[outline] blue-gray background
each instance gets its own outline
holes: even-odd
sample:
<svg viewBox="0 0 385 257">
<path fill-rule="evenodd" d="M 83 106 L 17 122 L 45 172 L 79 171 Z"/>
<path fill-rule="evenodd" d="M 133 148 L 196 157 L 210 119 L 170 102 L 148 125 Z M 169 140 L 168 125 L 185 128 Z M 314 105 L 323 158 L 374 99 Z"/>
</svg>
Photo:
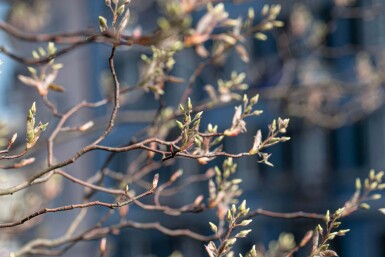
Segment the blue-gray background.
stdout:
<svg viewBox="0 0 385 257">
<path fill-rule="evenodd" d="M 287 212 L 295 211 L 318 212 L 323 213 L 328 209 L 334 210 L 342 205 L 354 191 L 355 177 L 365 177 L 370 168 L 380 170 L 385 168 L 385 109 L 381 108 L 358 122 L 335 129 L 322 128 L 302 119 L 293 118 L 289 131 L 292 141 L 272 148 L 274 168 L 258 165 L 256 158 L 237 159 L 239 176 L 243 178 L 244 196 L 252 209 L 260 207 L 269 210 Z M 67 93 L 53 96 L 53 100 L 64 110 L 84 99 L 91 101 L 102 97 L 99 74 L 108 68 L 107 60 L 110 49 L 105 46 L 94 45 L 85 47 L 59 59 L 65 66 L 58 79 L 59 83 L 67 88 Z M 253 66 L 244 64 L 237 57 L 230 57 L 224 67 L 208 69 L 198 78 L 192 98 L 198 100 L 206 96 L 203 90 L 204 85 L 222 77 L 227 78 L 232 70 L 246 71 L 249 76 L 248 81 L 252 89 L 272 87 L 282 74 L 282 62 L 278 56 L 275 38 L 271 35 L 266 42 L 250 40 L 248 44 L 252 58 L 256 60 Z M 384 201 L 378 201 L 370 211 L 359 211 L 343 221 L 343 227 L 352 229 L 347 236 L 336 240 L 334 247 L 341 257 L 376 257 L 385 256 L 385 217 L 376 210 L 385 206 Z M 205 256 L 203 244 L 186 238 L 171 238 L 154 231 L 141 231 L 128 229 L 108 238 L 113 249 L 111 256 L 168 256 L 175 250 L 180 250 L 186 256 Z M 15 130 L 22 131 L 25 111 L 32 101 L 37 101 L 40 110 L 44 109 L 35 91 L 22 85 L 15 79 L 17 74 L 25 73 L 25 69 L 2 55 L 0 87 L 0 117 L 10 123 Z M 99 16 L 108 13 L 103 1 L 53 0 L 50 7 L 49 23 L 42 29 L 46 32 L 72 31 L 95 25 Z M 326 45 L 336 47 L 353 44 L 362 47 L 383 47 L 385 43 L 385 15 L 379 14 L 376 18 L 368 20 L 343 18 L 336 18 L 336 29 L 328 36 Z M 267 245 L 269 241 L 276 239 L 282 231 L 293 233 L 298 241 L 305 232 L 315 226 L 318 222 L 305 220 L 285 220 L 257 217 L 252 224 L 253 233 L 247 239 L 239 240 L 236 250 L 245 253 L 256 241 Z M 140 95 L 133 94 L 129 100 L 134 103 L 122 108 L 119 118 L 120 125 L 111 136 L 109 144 L 118 144 L 128 141 L 131 135 L 146 124 L 146 115 L 136 117 L 132 109 L 152 111 L 158 106 L 151 96 L 143 96 L 144 101 L 134 102 Z M 281 18 L 286 22 L 295 4 L 301 3 L 307 6 L 316 19 L 327 22 L 330 16 L 332 1 L 313 1 L 249 1 L 243 4 L 226 4 L 226 8 L 234 18 L 242 13 L 246 14 L 248 7 L 253 6 L 257 14 L 264 4 L 283 4 Z M 133 207 L 128 217 L 134 220 L 145 221 L 160 220 L 170 227 L 185 227 L 208 234 L 208 221 L 214 219 L 214 213 L 182 216 L 169 219 L 165 215 L 143 212 Z M 231 152 L 248 150 L 253 135 L 258 128 L 265 127 L 272 118 L 287 115 L 285 111 L 268 101 L 262 101 L 259 107 L 265 111 L 264 116 L 248 122 L 249 132 L 237 138 L 225 141 L 225 148 Z M 342 55 L 337 58 L 325 58 L 313 54 L 300 45 L 297 62 L 312 59 L 325 63 L 329 74 L 338 74 L 340 80 L 352 81 L 355 71 L 353 54 Z M 22 243 L 37 236 L 50 237 L 60 236 L 77 212 L 73 211 L 69 213 L 46 215 L 45 220 L 37 229 L 12 238 Z M 148 53 L 148 49 L 135 47 L 118 51 L 116 60 L 119 78 L 131 86 L 137 82 L 141 53 Z M 134 18 L 146 33 L 155 27 L 158 10 L 153 1 L 133 1 Z M 91 175 L 103 162 L 107 155 L 100 153 L 92 153 L 77 162 L 71 173 L 84 178 Z M 200 60 L 188 49 L 177 57 L 177 64 L 173 71 L 173 75 L 188 78 Z M 206 112 L 203 119 L 203 126 L 210 122 L 218 125 L 221 131 L 229 126 L 234 109 L 231 106 Z M 57 153 L 59 160 L 68 157 L 90 139 L 80 138 L 70 143 L 61 143 Z M 183 168 L 187 174 L 196 174 L 222 162 L 220 158 L 204 167 L 199 167 L 194 160 L 178 160 L 176 165 Z M 176 205 L 190 201 L 199 194 L 207 192 L 207 185 L 203 182 L 200 187 L 189 188 L 170 204 Z M 87 243 L 82 246 L 76 246 L 68 252 L 66 256 L 96 256 L 97 243 Z M 82 189 L 65 182 L 67 187 L 73 187 L 72 194 L 64 193 L 51 206 L 80 201 Z M 19 53 L 28 55 L 33 47 L 7 38 L 2 32 L 0 36 L 2 43 Z M 177 104 L 184 88 L 183 84 L 167 86 L 165 98 L 168 105 Z M 126 165 L 136 156 L 121 154 L 114 159 L 111 169 L 125 170 Z M 85 121 L 93 115 L 101 116 L 110 110 L 89 111 L 84 112 L 74 120 Z M 359 0 L 355 6 L 369 6 L 385 2 L 380 0 Z M 106 210 L 95 208 L 96 214 L 85 221 L 84 229 Z M 0 3 L 0 14 L 5 20 L 9 7 L 9 2 Z M 42 111 L 39 119 L 56 123 L 55 119 Z M 264 72 L 263 79 L 253 80 L 263 67 Z M 176 170 L 176 166 L 161 171 L 166 174 Z M 199 12 L 195 18 L 201 17 Z M 316 75 L 322 72 L 317 70 Z"/>
</svg>

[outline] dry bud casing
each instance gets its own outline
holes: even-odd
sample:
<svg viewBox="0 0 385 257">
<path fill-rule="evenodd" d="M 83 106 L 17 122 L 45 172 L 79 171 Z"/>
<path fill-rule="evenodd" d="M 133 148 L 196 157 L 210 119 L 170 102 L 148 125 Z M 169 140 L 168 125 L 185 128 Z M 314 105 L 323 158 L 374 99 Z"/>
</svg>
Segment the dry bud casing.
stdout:
<svg viewBox="0 0 385 257">
<path fill-rule="evenodd" d="M 152 182 L 152 189 L 155 189 L 157 187 L 159 179 L 159 174 L 155 174 L 155 175 Z"/>
<path fill-rule="evenodd" d="M 106 250 L 107 239 L 104 237 L 103 237 L 100 242 L 100 252 L 101 252 L 100 256 L 105 256 Z"/>
</svg>

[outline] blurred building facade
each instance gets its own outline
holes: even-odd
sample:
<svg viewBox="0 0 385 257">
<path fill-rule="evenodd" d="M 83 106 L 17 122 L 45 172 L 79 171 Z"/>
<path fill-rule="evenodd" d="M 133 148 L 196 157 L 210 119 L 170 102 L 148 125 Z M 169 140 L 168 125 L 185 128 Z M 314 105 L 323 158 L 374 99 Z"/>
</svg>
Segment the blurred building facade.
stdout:
<svg viewBox="0 0 385 257">
<path fill-rule="evenodd" d="M 245 190 L 244 197 L 249 200 L 248 204 L 254 208 L 260 207 L 265 209 L 286 212 L 301 210 L 322 213 L 328 208 L 337 209 L 347 201 L 354 191 L 354 182 L 356 177 L 365 178 L 370 168 L 381 170 L 385 165 L 383 154 L 385 149 L 383 144 L 385 109 L 381 108 L 368 117 L 356 123 L 332 130 L 315 126 L 301 119 L 293 118 L 289 131 L 292 141 L 272 149 L 274 168 L 258 165 L 255 158 L 237 159 Z M 351 53 L 325 57 L 307 48 L 306 43 L 317 21 L 328 22 L 333 12 L 344 11 L 344 7 L 337 8 L 329 1 L 273 1 L 283 5 L 282 18 L 288 23 L 295 8 L 305 8 L 314 20 L 304 20 L 310 24 L 304 33 L 288 42 L 292 51 L 292 57 L 298 64 L 297 81 L 314 85 L 333 76 L 347 83 L 355 79 L 355 56 Z M 232 54 L 223 67 L 216 69 L 209 69 L 200 76 L 192 97 L 198 100 L 205 94 L 202 87 L 220 77 L 226 78 L 231 71 L 245 71 L 249 74 L 251 87 L 257 90 L 273 86 L 283 71 L 282 60 L 278 57 L 277 36 L 273 33 L 266 42 L 254 40 L 249 42 L 249 48 L 259 67 L 255 65 L 248 66 Z M 367 212 L 358 212 L 347 219 L 344 225 L 352 230 L 348 236 L 338 239 L 335 248 L 341 256 L 357 257 L 362 256 L 384 256 L 385 221 L 377 209 L 385 203 L 381 201 L 373 205 L 373 209 Z M 384 47 L 384 14 L 370 18 L 336 18 L 333 31 L 327 38 L 326 46 L 337 49 L 352 44 L 361 50 Z M 136 238 L 129 239 L 130 231 L 121 240 L 119 249 L 130 256 L 153 253 L 160 256 L 169 254 L 174 250 L 179 250 L 187 256 L 204 256 L 205 252 L 198 252 L 199 243 L 183 238 L 174 239 L 160 235 L 151 241 L 147 239 L 148 233 L 138 232 L 144 238 L 141 245 Z M 256 218 L 253 227 L 253 236 L 241 242 L 238 248 L 241 252 L 249 248 L 256 240 L 268 245 L 269 241 L 277 239 L 281 231 L 293 232 L 298 239 L 316 224 L 305 220 L 278 221 L 264 218 Z M 264 127 L 275 117 L 285 115 L 283 111 L 264 101 L 261 108 L 268 114 L 254 122 L 248 121 L 250 132 L 235 139 L 225 141 L 225 148 L 232 152 L 245 151 L 257 129 Z M 222 117 L 232 117 L 233 107 L 205 112 L 205 120 L 224 129 L 230 124 Z M 173 70 L 176 76 L 188 77 L 199 61 L 187 52 L 179 59 L 180 65 Z M 226 4 L 227 9 L 233 17 L 246 12 L 249 6 L 253 6 L 256 10 L 262 9 L 264 2 L 252 2 L 247 4 L 240 5 Z M 208 219 L 203 217 L 200 224 L 191 224 L 193 219 L 188 216 L 175 224 L 167 225 L 188 224 L 190 228 L 202 231 L 207 230 Z M 167 101 L 173 103 L 173 99 L 178 99 L 183 89 L 173 88 L 165 93 Z M 363 0 L 356 3 L 358 8 L 385 4 L 381 1 Z M 187 169 L 205 169 L 188 160 L 179 160 L 179 165 Z M 252 80 L 260 67 L 264 67 L 264 78 Z M 141 17 L 148 17 L 154 10 L 150 8 Z M 125 61 L 129 66 L 125 70 L 132 70 L 132 62 Z M 208 165 L 220 165 L 222 159 Z M 196 188 L 191 192 L 198 192 L 202 189 Z M 184 197 L 188 197 L 190 191 L 187 191 Z M 183 62 L 187 57 L 190 62 Z M 301 253 L 297 256 L 307 256 Z"/>
<path fill-rule="evenodd" d="M 354 191 L 354 181 L 356 177 L 365 178 L 370 168 L 385 169 L 385 109 L 381 108 L 370 116 L 356 123 L 331 130 L 313 125 L 299 118 L 292 118 L 289 134 L 293 141 L 272 148 L 274 168 L 259 165 L 256 158 L 245 158 L 236 160 L 245 191 L 244 195 L 250 207 L 282 212 L 301 211 L 323 213 L 329 208 L 334 209 L 341 207 Z M 278 56 L 276 35 L 272 34 L 266 42 L 252 40 L 248 42 L 255 63 L 249 66 L 241 62 L 235 55 L 231 55 L 225 65 L 217 69 L 211 68 L 201 74 L 191 98 L 197 100 L 206 97 L 203 87 L 221 77 L 227 77 L 232 70 L 245 71 L 250 75 L 249 84 L 256 91 L 273 86 L 283 73 L 282 61 Z M 108 68 L 108 49 L 104 46 L 92 46 L 74 52 L 61 60 L 66 66 L 58 80 L 75 92 L 71 98 L 59 96 L 55 99 L 64 110 L 86 97 L 92 101 L 102 96 L 99 74 Z M 344 225 L 352 230 L 348 235 L 336 241 L 335 249 L 342 257 L 385 256 L 385 221 L 376 207 L 384 206 L 384 200 L 373 204 L 373 210 L 358 212 L 345 220 Z M 114 256 L 167 256 L 177 249 L 186 256 L 206 256 L 201 242 L 185 238 L 171 238 L 154 231 L 141 231 L 126 229 L 118 236 L 114 236 Z M 354 65 L 355 57 L 351 54 L 325 58 L 307 49 L 304 41 L 311 35 L 305 33 L 289 42 L 292 52 L 292 57 L 298 64 L 297 81 L 316 82 L 337 74 L 339 79 L 349 81 L 355 76 Z M 370 20 L 350 18 L 337 18 L 334 30 L 327 39 L 327 46 L 338 47 L 348 45 L 357 45 L 363 48 L 385 47 L 385 15 L 379 15 Z M 52 21 L 47 31 L 80 29 L 95 23 L 98 15 L 104 13 L 103 1 L 52 1 Z M 267 245 L 269 241 L 277 239 L 281 231 L 294 233 L 297 240 L 317 223 L 307 220 L 280 220 L 256 217 L 252 226 L 253 232 L 248 239 L 241 240 L 236 250 L 244 252 L 257 241 Z M 225 147 L 230 152 L 246 151 L 257 129 L 266 127 L 271 118 L 286 115 L 267 101 L 263 101 L 259 107 L 266 112 L 262 117 L 248 122 L 249 131 L 235 140 L 226 138 Z M 170 219 L 157 213 L 148 213 L 132 208 L 131 218 L 143 221 L 153 221 L 161 216 L 162 222 L 170 227 L 185 227 L 209 233 L 208 222 L 210 218 L 204 214 L 199 214 L 199 220 L 189 214 Z M 128 84 L 134 84 L 138 79 L 140 54 L 146 49 L 135 48 L 119 51 L 116 61 L 119 75 Z M 333 4 L 329 1 L 277 1 L 271 2 L 283 5 L 282 19 L 288 21 L 294 7 L 303 4 L 315 19 L 328 21 Z M 145 120 L 134 123 L 131 119 L 126 120 L 123 114 L 133 108 L 150 110 L 156 108 L 156 104 L 150 104 L 152 96 L 145 96 L 148 101 L 131 104 L 121 110 L 121 125 L 111 137 L 110 143 L 121 143 L 121 132 L 127 137 L 145 125 Z M 137 12 L 135 18 L 145 32 L 154 28 L 156 20 L 148 17 L 157 17 L 158 10 L 153 1 L 132 1 Z M 199 61 L 192 52 L 187 51 L 176 57 L 179 64 L 173 72 L 176 76 L 188 78 Z M 229 126 L 229 121 L 222 117 L 233 117 L 233 106 L 205 112 L 203 128 L 209 123 L 218 124 L 221 131 Z M 107 156 L 102 153 L 93 153 L 88 157 L 82 158 L 77 166 L 91 170 L 96 170 Z M 188 172 L 204 171 L 215 165 L 221 165 L 222 159 L 218 159 L 201 168 L 195 161 L 178 159 L 177 166 L 183 168 Z M 169 202 L 173 205 L 182 204 L 207 190 L 207 184 L 203 183 L 198 187 L 191 187 L 182 192 L 177 202 Z M 259 11 L 265 2 L 254 1 L 241 5 L 225 4 L 232 17 L 247 12 L 248 7 L 252 6 Z M 183 91 L 183 85 L 166 87 L 165 99 L 168 104 L 176 104 Z M 136 156 L 121 154 L 110 165 L 113 170 L 125 170 L 126 164 Z M 65 157 L 83 144 L 81 140 L 73 145 L 65 145 L 59 149 Z M 20 102 L 32 102 L 22 91 L 28 90 L 19 85 L 14 89 Z M 94 249 L 94 245 L 74 249 L 68 252 L 68 256 L 84 256 L 85 248 Z M 377 3 L 385 4 L 383 0 L 360 0 L 357 6 L 370 6 Z M 68 195 L 59 199 L 57 204 L 77 200 Z M 73 216 L 63 216 L 63 224 L 68 223 Z M 165 168 L 163 172 L 174 172 L 177 168 Z M 83 115 L 82 120 L 94 114 L 90 112 Z M 256 75 L 263 66 L 263 77 Z M 3 92 L 0 98 L 0 105 L 5 101 Z M 132 95 L 133 100 L 142 95 Z M 5 86 L 0 86 L 0 90 L 4 90 Z"/>
</svg>

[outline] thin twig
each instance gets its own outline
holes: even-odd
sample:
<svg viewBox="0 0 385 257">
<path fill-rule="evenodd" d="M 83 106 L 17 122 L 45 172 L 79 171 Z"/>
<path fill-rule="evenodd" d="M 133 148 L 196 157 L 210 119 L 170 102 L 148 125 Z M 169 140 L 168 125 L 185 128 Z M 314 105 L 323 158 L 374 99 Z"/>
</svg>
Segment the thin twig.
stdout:
<svg viewBox="0 0 385 257">
<path fill-rule="evenodd" d="M 34 218 L 43 214 L 49 213 L 66 211 L 74 209 L 85 208 L 87 208 L 93 206 L 101 206 L 113 209 L 116 208 L 129 204 L 133 202 L 137 199 L 139 199 L 150 194 L 152 194 L 154 189 L 150 189 L 150 190 L 143 193 L 131 199 L 122 202 L 112 203 L 108 203 L 99 201 L 95 201 L 86 203 L 78 204 L 73 204 L 55 208 L 46 208 L 38 211 L 25 217 L 18 221 L 14 222 L 4 223 L 0 224 L 0 228 L 11 227 L 15 226 L 20 225 Z"/>
</svg>

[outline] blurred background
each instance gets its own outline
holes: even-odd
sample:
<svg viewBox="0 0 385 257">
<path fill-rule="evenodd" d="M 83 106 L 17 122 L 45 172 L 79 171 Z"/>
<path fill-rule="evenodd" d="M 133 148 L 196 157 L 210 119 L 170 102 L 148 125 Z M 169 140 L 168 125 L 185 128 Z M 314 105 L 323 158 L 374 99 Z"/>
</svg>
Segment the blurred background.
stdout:
<svg viewBox="0 0 385 257">
<path fill-rule="evenodd" d="M 274 117 L 291 117 L 288 134 L 293 140 L 268 149 L 273 153 L 271 160 L 275 167 L 258 164 L 256 157 L 238 159 L 238 176 L 242 178 L 243 196 L 251 209 L 261 208 L 281 212 L 301 211 L 322 213 L 342 207 L 354 192 L 355 177 L 365 178 L 371 168 L 381 170 L 385 168 L 385 111 L 384 104 L 385 66 L 385 0 L 321 0 L 247 1 L 223 1 L 231 17 L 245 16 L 250 6 L 256 10 L 255 22 L 261 19 L 260 11 L 264 4 L 282 4 L 282 10 L 279 19 L 285 21 L 285 27 L 270 32 L 266 41 L 248 38 L 245 45 L 250 55 L 250 63 L 244 63 L 234 50 L 200 74 L 191 97 L 194 102 L 208 98 L 204 85 L 213 84 L 220 78 L 229 79 L 231 71 L 246 72 L 249 94 L 259 93 L 262 99 L 257 108 L 264 110 L 264 114 L 255 119 L 248 120 L 248 133 L 224 141 L 225 150 L 232 153 L 247 151 L 257 130 L 266 128 Z M 97 16 L 109 16 L 103 1 L 88 0 L 43 0 L 27 1 L 0 1 L 0 15 L 2 19 L 27 32 L 47 32 L 74 31 L 97 26 Z M 108 94 L 108 46 L 92 44 L 78 49 L 58 59 L 64 64 L 57 81 L 66 88 L 65 94 L 53 93 L 51 98 L 61 110 L 66 110 L 82 100 L 95 101 Z M 17 79 L 17 74 L 27 74 L 26 68 L 3 55 L 0 82 L 0 120 L 7 124 L 7 130 L 23 135 L 26 111 L 34 100 L 38 106 L 38 119 L 54 125 L 57 121 L 46 109 L 33 88 L 22 85 Z M 172 238 L 152 230 L 124 229 L 119 234 L 108 237 L 110 256 L 180 256 L 177 250 L 185 256 L 206 256 L 202 243 L 184 237 Z M 347 236 L 338 238 L 333 246 L 341 257 L 385 257 L 385 218 L 376 209 L 385 206 L 385 201 L 381 200 L 372 203 L 372 209 L 357 212 L 343 221 L 343 228 L 351 229 Z M 68 181 L 55 181 L 48 185 L 1 198 L 0 220 L 8 220 L 19 212 L 35 210 L 37 206 L 57 206 L 81 201 L 82 189 Z M 158 106 L 152 94 L 136 91 L 126 97 L 118 116 L 118 125 L 108 140 L 108 145 L 119 145 L 130 140 L 131 136 L 149 123 Z M 28 227 L 0 232 L 0 255 L 16 249 L 35 237 L 52 238 L 61 236 L 78 211 L 48 214 Z M 255 242 L 267 247 L 284 232 L 292 233 L 298 242 L 306 231 L 317 225 L 317 221 L 301 219 L 289 220 L 255 217 L 251 227 L 253 231 L 248 238 L 237 242 L 236 252 L 245 253 Z M 175 217 L 160 213 L 148 212 L 132 206 L 128 217 L 138 221 L 159 221 L 172 228 L 184 227 L 206 234 L 210 233 L 208 222 L 215 218 L 215 213 L 187 214 Z M 139 25 L 143 33 L 154 31 L 166 1 L 144 0 L 131 0 L 132 15 L 128 33 L 132 33 Z M 123 85 L 135 85 L 139 81 L 142 62 L 139 55 L 150 51 L 142 46 L 119 49 L 116 56 L 117 73 Z M 29 176 L 46 162 L 45 146 L 42 140 L 33 155 L 41 158 L 43 162 L 21 172 L 0 171 L 0 187 L 8 187 Z M 79 178 L 87 178 L 102 165 L 107 157 L 107 153 L 91 152 L 70 167 Z M 162 168 L 160 174 L 171 174 L 181 167 L 188 176 L 203 173 L 215 165 L 220 166 L 224 159 L 219 158 L 202 166 L 195 161 L 178 158 L 173 165 Z M 75 136 L 75 140 L 66 134 L 59 138 L 56 153 L 59 160 L 65 160 L 97 135 L 90 132 L 89 136 Z M 171 74 L 187 79 L 202 59 L 190 48 L 176 55 L 177 64 Z M 230 126 L 235 103 L 205 112 L 201 127 L 207 127 L 207 123 L 218 124 L 220 132 Z M 176 197 L 164 198 L 164 204 L 179 206 L 192 201 L 200 194 L 207 195 L 207 180 L 186 188 Z M 19 41 L 0 32 L 1 45 L 24 57 L 39 45 Z M 124 173 L 128 165 L 138 157 L 138 152 L 116 154 L 109 166 L 111 170 Z M 170 84 L 166 84 L 164 100 L 166 106 L 177 106 L 186 84 Z M 97 256 L 98 242 L 89 242 L 72 247 L 64 256 Z M 84 110 L 71 121 L 75 125 L 96 116 L 100 123 L 99 129 L 103 128 L 102 119 L 111 109 Z M 106 211 L 96 206 L 82 225 L 82 230 L 92 225 Z M 193 27 L 204 12 L 192 13 Z M 97 194 L 93 198 L 109 201 L 108 197 Z M 167 138 L 174 138 L 179 135 L 176 129 Z M 295 256 L 308 256 L 305 249 Z M 109 220 L 111 224 L 119 221 L 117 216 Z"/>
</svg>

